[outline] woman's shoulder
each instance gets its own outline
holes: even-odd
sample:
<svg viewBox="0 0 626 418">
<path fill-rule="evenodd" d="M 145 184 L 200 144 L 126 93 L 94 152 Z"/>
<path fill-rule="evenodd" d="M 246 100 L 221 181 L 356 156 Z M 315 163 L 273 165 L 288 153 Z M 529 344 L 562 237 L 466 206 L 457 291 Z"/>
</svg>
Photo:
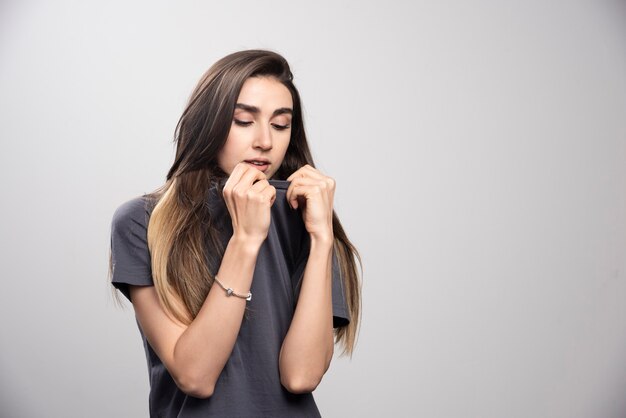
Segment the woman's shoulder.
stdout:
<svg viewBox="0 0 626 418">
<path fill-rule="evenodd" d="M 114 225 L 127 225 L 131 224 L 140 225 L 146 227 L 150 215 L 152 211 L 152 199 L 150 199 L 148 195 L 144 194 L 127 199 L 117 206 L 113 214 L 112 221 Z"/>
<path fill-rule="evenodd" d="M 151 260 L 148 243 L 147 234 L 149 216 L 148 201 L 145 195 L 130 198 L 118 205 L 113 214 L 111 228 L 111 282 L 118 289 L 131 301 L 129 285 L 138 285 L 145 286 L 153 284 L 151 273 Z"/>
</svg>

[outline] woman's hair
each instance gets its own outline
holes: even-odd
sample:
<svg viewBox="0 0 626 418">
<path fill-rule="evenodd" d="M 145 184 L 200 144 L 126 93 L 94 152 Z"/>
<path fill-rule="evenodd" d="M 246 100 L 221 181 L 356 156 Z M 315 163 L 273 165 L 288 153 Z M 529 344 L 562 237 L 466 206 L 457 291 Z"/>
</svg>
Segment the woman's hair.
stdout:
<svg viewBox="0 0 626 418">
<path fill-rule="evenodd" d="M 153 207 L 148 226 L 147 236 L 151 259 L 153 279 L 159 298 L 167 313 L 174 319 L 188 325 L 198 313 L 214 281 L 211 267 L 218 264 L 225 251 L 207 204 L 209 190 L 213 184 L 223 184 L 228 175 L 218 166 L 217 155 L 228 138 L 236 102 L 243 84 L 251 76 L 273 76 L 291 92 L 293 107 L 291 138 L 283 162 L 273 178 L 283 180 L 305 164 L 315 167 L 308 145 L 304 128 L 300 96 L 292 81 L 293 76 L 286 60 L 275 51 L 252 49 L 233 53 L 219 60 L 208 69 L 197 84 L 175 129 L 176 156 L 164 184 L 146 196 Z M 361 315 L 361 286 L 355 263 L 355 255 L 362 269 L 361 258 L 357 250 L 348 239 L 337 216 L 333 210 L 334 250 L 338 258 L 351 320 L 347 326 L 335 329 L 335 342 L 343 344 L 343 352 L 352 355 Z"/>
</svg>

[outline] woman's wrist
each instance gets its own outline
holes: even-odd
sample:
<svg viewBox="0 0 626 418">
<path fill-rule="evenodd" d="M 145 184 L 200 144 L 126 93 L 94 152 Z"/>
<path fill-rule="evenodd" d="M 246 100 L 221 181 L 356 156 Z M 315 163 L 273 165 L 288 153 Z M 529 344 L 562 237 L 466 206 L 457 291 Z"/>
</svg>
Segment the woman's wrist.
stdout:
<svg viewBox="0 0 626 418">
<path fill-rule="evenodd" d="M 326 233 L 324 234 L 310 234 L 310 236 L 311 246 L 322 247 L 328 247 L 328 246 L 332 247 L 334 243 L 334 235 L 331 233 Z"/>
<path fill-rule="evenodd" d="M 236 247 L 245 252 L 253 255 L 257 255 L 262 245 L 263 241 L 256 239 L 240 234 L 235 233 L 230 237 L 229 245 Z"/>
</svg>

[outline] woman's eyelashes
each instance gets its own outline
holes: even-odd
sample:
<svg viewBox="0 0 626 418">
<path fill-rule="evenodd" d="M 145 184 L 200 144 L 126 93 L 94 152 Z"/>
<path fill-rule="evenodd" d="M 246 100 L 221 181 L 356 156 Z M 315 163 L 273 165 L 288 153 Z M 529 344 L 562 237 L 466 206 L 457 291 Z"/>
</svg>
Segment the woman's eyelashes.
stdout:
<svg viewBox="0 0 626 418">
<path fill-rule="evenodd" d="M 254 122 L 250 121 L 243 121 L 236 119 L 234 119 L 235 124 L 241 126 L 248 126 L 252 124 Z M 291 126 L 288 124 L 286 125 L 272 124 L 273 127 L 278 130 L 284 130 L 289 128 Z"/>
<path fill-rule="evenodd" d="M 274 127 L 279 130 L 284 130 L 289 128 L 291 126 L 289 125 L 283 125 L 273 124 Z"/>
</svg>

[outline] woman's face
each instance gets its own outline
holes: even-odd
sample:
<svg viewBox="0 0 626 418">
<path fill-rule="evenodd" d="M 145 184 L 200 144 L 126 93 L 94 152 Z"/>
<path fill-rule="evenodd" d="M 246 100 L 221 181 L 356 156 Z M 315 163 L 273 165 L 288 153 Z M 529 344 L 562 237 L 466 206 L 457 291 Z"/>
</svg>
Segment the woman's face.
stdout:
<svg viewBox="0 0 626 418">
<path fill-rule="evenodd" d="M 282 162 L 290 141 L 292 114 L 292 99 L 290 91 L 274 77 L 250 77 L 244 82 L 235 107 L 231 128 L 225 144 L 218 153 L 218 163 L 221 169 L 230 175 L 237 164 L 248 160 L 259 159 L 267 161 L 265 165 L 250 165 L 264 172 L 267 178 L 271 178 L 279 168 Z"/>
</svg>

